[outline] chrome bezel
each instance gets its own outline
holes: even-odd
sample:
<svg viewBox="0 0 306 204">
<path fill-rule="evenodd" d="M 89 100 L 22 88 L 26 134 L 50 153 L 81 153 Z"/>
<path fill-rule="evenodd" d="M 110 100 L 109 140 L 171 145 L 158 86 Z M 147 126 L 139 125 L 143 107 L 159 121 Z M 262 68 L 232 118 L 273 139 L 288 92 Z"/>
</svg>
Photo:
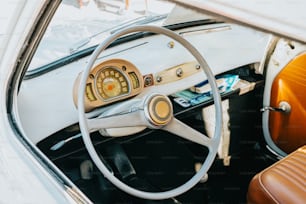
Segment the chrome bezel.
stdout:
<svg viewBox="0 0 306 204">
<path fill-rule="evenodd" d="M 123 98 L 130 95 L 131 93 L 132 86 L 131 85 L 130 79 L 124 71 L 119 68 L 115 66 L 105 66 L 97 72 L 94 79 L 94 84 L 95 90 L 100 100 L 102 100 L 104 102 L 108 102 L 115 101 L 119 99 Z M 121 94 L 117 96 L 111 97 L 107 99 L 103 98 L 103 96 L 101 95 L 99 90 L 97 86 L 98 82 L 98 78 L 103 71 L 107 69 L 112 69 L 120 73 L 124 78 L 127 83 L 128 92 L 124 94 Z"/>
</svg>

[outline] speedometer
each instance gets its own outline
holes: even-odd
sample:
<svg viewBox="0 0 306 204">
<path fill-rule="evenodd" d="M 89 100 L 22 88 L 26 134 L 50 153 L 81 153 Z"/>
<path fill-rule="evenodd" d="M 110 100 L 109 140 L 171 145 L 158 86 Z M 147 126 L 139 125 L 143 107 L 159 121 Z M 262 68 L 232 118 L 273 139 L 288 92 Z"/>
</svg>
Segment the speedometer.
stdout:
<svg viewBox="0 0 306 204">
<path fill-rule="evenodd" d="M 87 112 L 101 106 L 109 104 L 123 100 L 139 94 L 144 88 L 143 77 L 135 65 L 128 61 L 123 59 L 110 59 L 99 63 L 94 67 L 93 67 L 88 76 L 87 81 L 85 92 L 85 111 Z M 79 86 L 81 74 L 79 74 L 75 81 L 74 88 L 74 103 L 77 105 Z"/>
<path fill-rule="evenodd" d="M 120 96 L 128 94 L 130 90 L 127 78 L 121 71 L 121 70 L 115 67 L 105 67 L 97 74 L 96 83 L 96 85 L 97 91 L 102 99 L 106 101 L 117 97 Z"/>
</svg>

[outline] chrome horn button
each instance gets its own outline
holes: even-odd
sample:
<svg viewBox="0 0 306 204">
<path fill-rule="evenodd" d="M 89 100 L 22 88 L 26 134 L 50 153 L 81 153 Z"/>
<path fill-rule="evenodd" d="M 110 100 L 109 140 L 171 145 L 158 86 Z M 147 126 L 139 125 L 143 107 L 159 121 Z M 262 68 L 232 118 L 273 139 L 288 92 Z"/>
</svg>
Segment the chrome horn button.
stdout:
<svg viewBox="0 0 306 204">
<path fill-rule="evenodd" d="M 173 109 L 172 104 L 169 98 L 166 96 L 158 94 L 153 94 L 146 99 L 145 106 L 145 115 L 147 120 L 153 125 L 157 127 L 161 127 L 167 125 L 171 120 L 173 116 Z"/>
</svg>

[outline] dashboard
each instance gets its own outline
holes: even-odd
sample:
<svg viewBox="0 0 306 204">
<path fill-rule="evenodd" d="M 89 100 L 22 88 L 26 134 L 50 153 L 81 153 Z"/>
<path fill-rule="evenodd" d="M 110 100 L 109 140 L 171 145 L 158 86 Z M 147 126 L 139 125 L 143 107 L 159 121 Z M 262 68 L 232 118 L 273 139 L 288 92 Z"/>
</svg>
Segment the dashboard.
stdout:
<svg viewBox="0 0 306 204">
<path fill-rule="evenodd" d="M 96 108 L 117 102 L 140 94 L 144 89 L 154 85 L 167 85 L 170 83 L 181 80 L 198 73 L 202 72 L 200 65 L 195 61 L 185 63 L 174 66 L 159 72 L 146 74 L 142 75 L 139 69 L 133 64 L 127 60 L 123 59 L 109 59 L 99 63 L 99 64 L 92 68 L 87 79 L 85 91 L 85 111 L 88 112 Z M 82 71 L 75 80 L 73 91 L 74 92 L 73 97 L 75 106 L 77 107 L 77 103 L 80 79 Z"/>
<path fill-rule="evenodd" d="M 89 113 L 105 108 L 112 108 L 122 101 L 132 98 L 141 98 L 151 93 L 158 93 L 166 95 L 170 95 L 190 87 L 204 80 L 202 72 L 194 58 L 178 43 L 174 42 L 174 46 L 168 46 L 172 40 L 162 35 L 145 37 L 115 46 L 106 50 L 100 55 L 88 76 L 86 90 L 84 94 L 85 100 L 85 110 Z M 87 56 L 37 77 L 22 81 L 18 95 L 18 113 L 24 133 L 35 144 L 55 133 L 78 122 L 77 103 L 78 86 L 81 74 L 88 63 L 90 56 Z M 205 59 L 215 75 L 246 65 L 254 63 L 259 63 L 263 60 L 270 40 L 269 36 L 262 33 L 232 24 L 225 24 L 226 30 L 215 29 L 218 25 L 211 24 L 187 28 L 176 31 L 195 46 Z"/>
</svg>

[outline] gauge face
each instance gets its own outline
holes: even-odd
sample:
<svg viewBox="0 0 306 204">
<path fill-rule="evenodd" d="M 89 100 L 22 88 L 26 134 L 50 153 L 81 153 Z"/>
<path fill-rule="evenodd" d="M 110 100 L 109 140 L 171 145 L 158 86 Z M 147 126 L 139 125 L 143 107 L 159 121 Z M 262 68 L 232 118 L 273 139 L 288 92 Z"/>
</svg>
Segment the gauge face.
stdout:
<svg viewBox="0 0 306 204">
<path fill-rule="evenodd" d="M 144 86 L 143 81 L 143 77 L 137 67 L 128 61 L 123 59 L 109 59 L 98 64 L 90 70 L 90 72 L 88 75 L 86 87 L 85 92 L 85 111 L 87 112 L 99 107 L 109 104 L 121 101 L 137 95 L 143 90 Z M 74 102 L 77 108 L 78 98 L 79 86 L 82 74 L 79 74 L 75 82 L 74 89 Z"/>
<path fill-rule="evenodd" d="M 129 85 L 126 77 L 125 76 L 118 68 L 114 67 L 106 67 L 108 68 L 104 68 L 97 74 L 96 83 L 97 91 L 104 101 L 105 100 L 109 100 L 113 98 L 128 94 L 130 90 L 129 89 Z"/>
</svg>

